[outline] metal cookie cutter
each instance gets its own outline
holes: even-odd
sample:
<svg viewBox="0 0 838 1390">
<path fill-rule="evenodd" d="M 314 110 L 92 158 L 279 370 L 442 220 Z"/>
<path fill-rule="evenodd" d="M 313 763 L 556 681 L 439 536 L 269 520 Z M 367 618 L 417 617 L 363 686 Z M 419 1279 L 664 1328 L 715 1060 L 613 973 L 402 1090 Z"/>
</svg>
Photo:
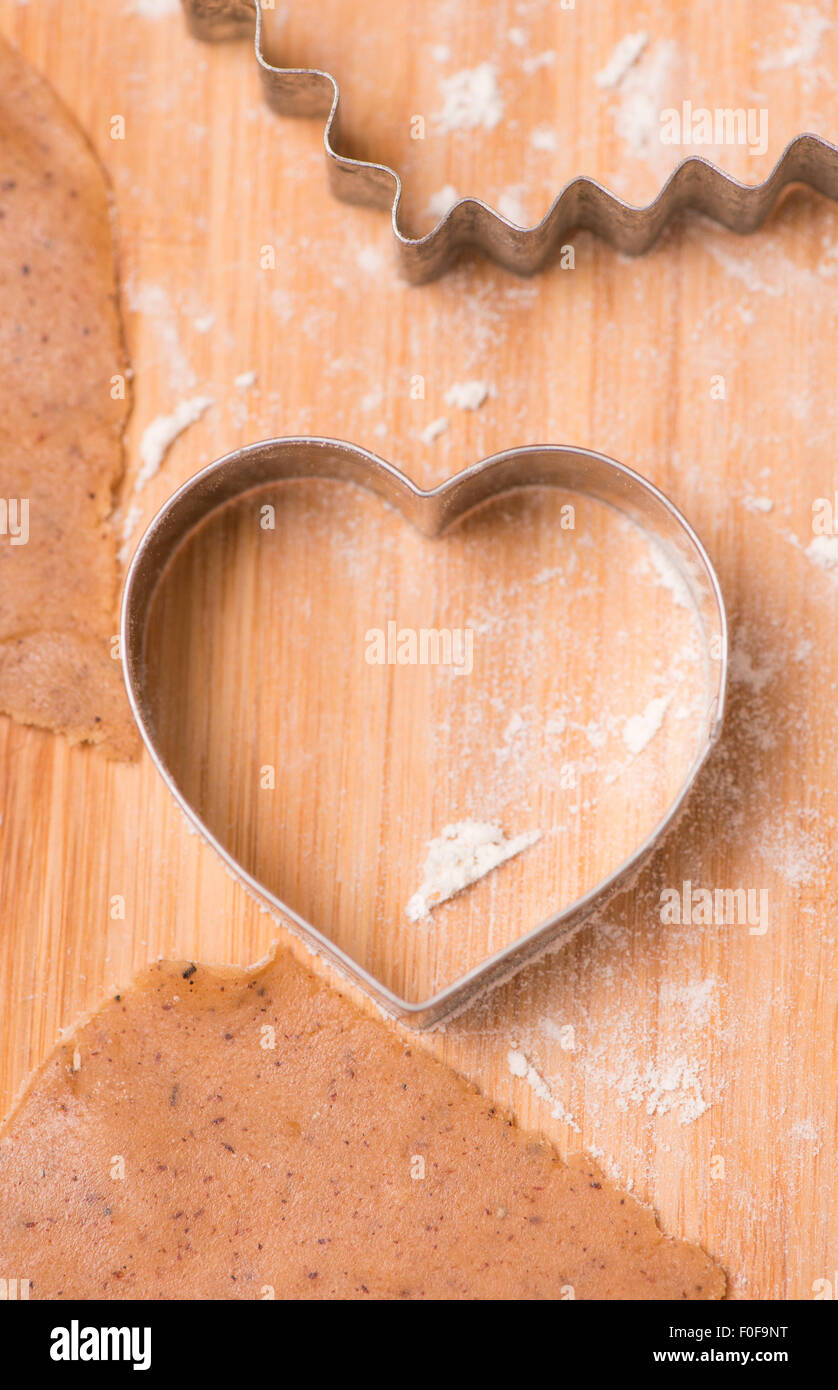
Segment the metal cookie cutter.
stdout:
<svg viewBox="0 0 838 1390">
<path fill-rule="evenodd" d="M 760 184 L 746 186 L 698 155 L 684 159 L 675 169 L 656 198 L 646 206 L 631 206 L 590 178 L 578 177 L 567 183 L 541 221 L 531 228 L 520 228 L 474 197 L 458 200 L 430 233 L 416 239 L 405 235 L 398 227 L 402 185 L 397 171 L 383 165 L 350 158 L 338 153 L 340 92 L 336 78 L 321 70 L 278 68 L 264 56 L 261 7 L 255 3 L 255 54 L 267 104 L 280 114 L 325 117 L 324 143 L 330 187 L 335 196 L 348 202 L 390 210 L 400 269 L 407 281 L 418 283 L 442 275 L 459 248 L 476 247 L 502 266 L 524 276 L 543 269 L 573 229 L 589 229 L 625 254 L 642 254 L 652 246 L 671 217 L 684 208 L 697 210 L 729 229 L 743 235 L 760 228 L 789 184 L 804 184 L 838 202 L 838 148 L 815 134 L 800 134 L 789 143 L 769 176 Z M 254 4 L 249 0 L 182 0 L 191 33 L 202 39 L 217 40 L 249 34 L 254 27 Z"/>
<path fill-rule="evenodd" d="M 462 1009 L 482 991 L 502 981 L 603 907 L 610 897 L 630 883 L 674 821 L 721 728 L 727 676 L 727 627 L 721 590 L 707 553 L 685 518 L 659 490 L 632 470 L 605 456 L 579 448 L 548 445 L 518 448 L 499 453 L 462 471 L 439 486 L 425 492 L 393 466 L 358 446 L 326 438 L 287 438 L 259 442 L 222 457 L 189 479 L 162 507 L 139 542 L 126 578 L 121 615 L 121 650 L 128 695 L 145 744 L 168 787 L 190 820 L 236 875 L 285 919 L 298 936 L 369 994 L 385 1011 L 416 1028 L 425 1028 Z M 155 589 L 178 547 L 210 513 L 245 493 L 282 480 L 321 478 L 352 482 L 380 496 L 429 538 L 437 538 L 476 506 L 504 492 L 523 487 L 553 486 L 598 499 L 632 520 L 658 544 L 687 587 L 705 640 L 706 699 L 698 749 L 683 783 L 652 833 L 598 886 L 428 999 L 413 1003 L 395 993 L 252 876 L 215 837 L 185 797 L 171 768 L 158 750 L 148 694 L 145 653 L 147 618 Z"/>
</svg>

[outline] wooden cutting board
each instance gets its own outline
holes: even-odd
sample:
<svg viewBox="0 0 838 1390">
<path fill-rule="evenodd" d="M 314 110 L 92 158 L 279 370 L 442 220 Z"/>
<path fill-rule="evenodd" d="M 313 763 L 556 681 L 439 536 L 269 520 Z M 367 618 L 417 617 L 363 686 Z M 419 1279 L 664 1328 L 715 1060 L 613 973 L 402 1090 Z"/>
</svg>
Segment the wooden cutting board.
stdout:
<svg viewBox="0 0 838 1390">
<path fill-rule="evenodd" d="M 807 192 L 790 194 L 763 232 L 743 240 L 692 217 L 670 229 L 650 256 L 631 262 L 585 234 L 572 237 L 575 264 L 526 283 L 468 257 L 437 284 L 407 289 L 394 272 L 387 216 L 332 203 L 325 188 L 319 123 L 279 120 L 264 109 L 246 44 L 205 47 L 188 38 L 174 5 L 0 1 L 0 29 L 54 85 L 99 151 L 113 185 L 127 340 L 136 375 L 124 509 L 139 506 L 138 531 L 178 483 L 219 453 L 270 434 L 317 433 L 350 439 L 386 456 L 426 487 L 491 451 L 535 441 L 590 445 L 637 468 L 666 490 L 694 522 L 719 570 L 734 628 L 732 702 L 724 741 L 685 818 L 633 892 L 614 902 L 605 921 L 423 1043 L 568 1152 L 584 1150 L 658 1212 L 664 1230 L 699 1241 L 726 1267 L 737 1296 L 809 1298 L 835 1275 L 835 801 L 836 580 L 808 555 L 814 499 L 835 496 L 834 294 L 838 279 L 838 210 Z M 833 138 L 838 31 L 777 3 L 718 6 L 644 5 L 631 20 L 650 37 L 637 63 L 615 87 L 596 82 L 626 28 L 618 5 L 526 3 L 397 5 L 330 0 L 312 34 L 308 7 L 291 3 L 271 17 L 275 43 L 288 61 L 337 71 L 345 92 L 347 149 L 399 165 L 406 178 L 406 219 L 415 231 L 430 226 L 429 203 L 448 185 L 536 219 L 565 180 L 581 170 L 637 201 L 650 198 L 684 150 L 660 142 L 658 114 L 664 108 L 745 106 L 768 112 L 765 150 L 734 146 L 703 151 L 749 182 L 764 177 L 790 137 L 805 128 Z M 145 757 L 126 767 L 0 719 L 2 930 L 0 934 L 0 1085 L 3 1108 L 64 1027 L 156 955 L 245 963 L 260 958 L 281 928 L 243 893 L 186 825 Z M 684 884 L 766 891 L 768 926 L 660 922 L 660 892 Z M 282 852 L 293 864 L 293 813 L 299 815 L 301 889 L 328 906 L 329 847 L 341 830 L 335 802 L 314 778 L 311 807 L 286 807 Z M 490 63 L 502 111 L 494 129 L 439 131 L 448 78 Z M 179 441 L 145 490 L 134 496 L 140 437 L 151 420 L 202 394 L 216 402 Z M 244 612 L 254 571 L 223 535 L 206 571 L 212 597 Z M 562 865 L 548 856 L 503 899 L 510 914 L 541 901 Z M 230 766 L 249 736 L 249 707 L 220 661 L 219 698 L 228 690 Z M 535 708 L 553 669 L 551 653 L 534 648 L 522 689 Z M 475 412 L 446 402 L 451 386 L 479 379 L 492 391 Z M 379 921 L 376 886 L 359 884 L 346 922 Z M 533 525 L 527 563 L 550 565 L 556 544 L 552 527 Z M 307 715 L 304 686 L 290 679 L 284 694 L 290 729 Z M 522 700 L 487 712 L 487 731 L 500 743 Z M 299 599 L 314 561 L 298 556 L 289 591 Z M 425 965 L 408 951 L 398 966 L 408 989 Z M 671 655 L 663 641 L 650 657 L 664 673 Z M 414 115 L 425 116 L 425 139 L 411 140 Z M 349 702 L 344 733 L 357 732 L 357 710 Z M 426 427 L 444 417 L 449 425 L 429 441 Z M 369 732 L 371 767 L 384 734 Z M 171 727 L 196 729 L 182 709 Z"/>
</svg>

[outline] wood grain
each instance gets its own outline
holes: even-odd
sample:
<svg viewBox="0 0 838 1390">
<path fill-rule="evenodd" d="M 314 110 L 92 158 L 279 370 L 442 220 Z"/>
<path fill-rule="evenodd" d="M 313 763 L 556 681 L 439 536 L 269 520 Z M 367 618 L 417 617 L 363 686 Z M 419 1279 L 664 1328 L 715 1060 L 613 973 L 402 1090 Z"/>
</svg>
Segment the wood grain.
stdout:
<svg viewBox="0 0 838 1390">
<path fill-rule="evenodd" d="M 724 742 L 679 827 L 633 893 L 614 903 L 607 920 L 424 1043 L 568 1152 L 584 1149 L 658 1211 L 664 1230 L 698 1240 L 725 1265 L 737 1296 L 807 1298 L 835 1264 L 835 699 L 835 579 L 808 558 L 813 500 L 836 492 L 833 359 L 836 208 L 804 192 L 789 195 L 764 231 L 746 241 L 687 217 L 643 260 L 628 261 L 586 235 L 574 239 L 576 265 L 525 284 L 468 257 L 439 283 L 409 290 L 392 271 L 387 217 L 332 203 L 325 188 L 318 123 L 279 121 L 263 108 L 246 46 L 202 47 L 186 37 L 178 14 L 151 20 L 122 6 L 0 3 L 0 24 L 78 116 L 106 165 L 114 190 L 128 343 L 136 374 L 126 499 L 147 519 L 176 485 L 212 456 L 278 432 L 333 434 L 372 447 L 428 486 L 490 451 L 536 440 L 590 445 L 641 469 L 688 513 L 717 563 L 734 626 L 733 700 Z M 5 1104 L 64 1027 L 158 954 L 237 963 L 258 959 L 278 930 L 189 831 L 147 761 L 117 767 L 50 736 L 2 721 L 0 867 L 2 894 L 0 1079 Z M 354 151 L 401 163 L 408 179 L 407 215 L 420 228 L 431 196 L 446 184 L 493 199 L 512 190 L 531 217 L 579 169 L 639 198 L 651 196 L 681 152 L 653 141 L 640 155 L 617 131 L 626 89 L 602 90 L 594 81 L 627 24 L 618 6 L 492 6 L 364 6 L 364 19 L 337 0 L 311 21 L 291 4 L 282 48 L 296 61 L 335 67 L 346 94 L 345 140 Z M 782 66 L 795 37 L 784 7 L 731 5 L 643 6 L 630 21 L 651 35 L 640 69 L 657 104 L 752 105 L 769 111 L 768 149 L 709 151 L 740 177 L 762 178 L 790 136 L 807 127 L 830 137 L 838 28 L 824 33 L 812 61 Z M 217 811 L 238 794 L 234 831 L 298 874 L 296 892 L 345 923 L 382 920 L 360 879 L 348 917 L 327 904 L 331 846 L 358 847 L 338 834 L 338 799 L 315 797 L 319 821 L 293 802 L 303 771 L 285 782 L 282 842 L 254 833 L 267 811 L 239 778 L 253 671 L 287 669 L 288 611 L 271 627 L 270 565 L 232 530 L 208 546 L 191 592 L 222 598 L 236 660 L 224 668 L 216 638 L 205 638 L 216 720 L 239 707 L 225 747 L 200 767 L 187 747 L 184 772 L 207 777 Z M 740 926 L 660 923 L 659 893 L 683 883 L 768 890 L 770 915 L 764 936 Z M 493 132 L 433 134 L 442 76 L 486 60 L 496 64 L 505 117 Z M 138 497 L 130 496 L 143 428 L 182 399 L 207 392 L 216 400 Z M 406 756 L 408 835 L 392 895 L 399 903 L 447 804 L 424 781 Z M 549 855 L 535 876 L 514 865 L 502 901 L 522 914 L 554 885 Z M 307 725 L 301 685 L 272 689 L 267 727 L 284 714 L 289 739 Z M 296 601 L 330 551 L 284 552 Z M 452 383 L 485 378 L 494 394 L 474 413 L 445 404 Z M 411 542 L 392 534 L 372 583 L 382 602 Z M 506 1064 L 510 1047 L 524 1051 L 556 1099 L 545 1104 Z M 553 527 L 532 527 L 527 562 L 535 573 L 552 564 Z M 177 622 L 199 656 L 206 613 L 182 608 Z M 374 932 L 364 948 L 395 972 L 416 969 L 415 958 L 390 956 Z M 375 769 L 383 743 L 347 715 L 344 740 L 366 740 Z M 165 717 L 190 740 L 203 730 L 170 700 Z M 270 640 L 236 624 L 255 598 Z M 410 143 L 407 118 L 418 110 L 430 119 L 427 139 Z M 563 666 L 537 663 L 532 702 Z M 556 149 L 534 149 L 531 132 L 550 125 Z M 429 445 L 422 431 L 443 414 L 450 427 Z M 112 115 L 125 115 L 126 139 L 109 139 Z M 263 246 L 276 248 L 276 270 L 261 269 Z M 362 523 L 381 542 L 381 517 L 371 513 Z M 748 497 L 770 498 L 772 510 L 753 510 Z M 258 380 L 246 390 L 234 378 L 253 370 Z M 325 680 L 328 645 L 313 656 Z M 340 611 L 329 631 L 345 642 Z"/>
</svg>

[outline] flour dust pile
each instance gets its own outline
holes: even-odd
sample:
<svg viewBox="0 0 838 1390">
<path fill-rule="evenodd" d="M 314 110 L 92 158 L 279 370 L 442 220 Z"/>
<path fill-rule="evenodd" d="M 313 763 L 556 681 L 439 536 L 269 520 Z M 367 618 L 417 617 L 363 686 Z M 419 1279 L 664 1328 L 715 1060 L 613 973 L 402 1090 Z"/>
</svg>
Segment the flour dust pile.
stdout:
<svg viewBox="0 0 838 1390">
<path fill-rule="evenodd" d="M 508 841 L 498 823 L 468 820 L 447 826 L 439 837 L 430 842 L 421 886 L 407 903 L 406 914 L 411 922 L 429 919 L 433 908 L 448 900 L 505 862 L 536 843 L 541 837 L 540 829 L 524 832 Z"/>
</svg>

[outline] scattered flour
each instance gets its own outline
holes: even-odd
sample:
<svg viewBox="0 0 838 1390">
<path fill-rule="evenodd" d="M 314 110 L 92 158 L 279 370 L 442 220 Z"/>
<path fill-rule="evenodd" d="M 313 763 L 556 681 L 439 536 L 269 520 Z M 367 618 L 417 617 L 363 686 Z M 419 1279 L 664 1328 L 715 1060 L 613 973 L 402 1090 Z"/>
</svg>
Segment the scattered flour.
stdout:
<svg viewBox="0 0 838 1390">
<path fill-rule="evenodd" d="M 661 545 L 657 541 L 651 540 L 648 547 L 648 558 L 655 574 L 655 582 L 670 593 L 673 600 L 678 606 L 691 610 L 694 606 L 687 581 Z"/>
<path fill-rule="evenodd" d="M 702 1092 L 699 1064 L 683 1055 L 661 1067 L 649 1064 L 641 1071 L 620 1078 L 616 1087 L 618 1094 L 635 1103 L 643 1103 L 648 1116 L 662 1116 L 674 1111 L 680 1124 L 692 1123 L 709 1109 Z"/>
<path fill-rule="evenodd" d="M 126 563 L 130 550 L 130 540 L 142 516 L 142 508 L 136 504 L 132 504 L 125 512 L 120 530 L 120 535 L 122 543 L 119 549 L 118 556 L 121 564 Z"/>
<path fill-rule="evenodd" d="M 530 1061 L 525 1053 L 517 1049 L 510 1049 L 507 1055 L 508 1067 L 511 1075 L 526 1081 L 537 1097 L 551 1107 L 551 1116 L 562 1121 L 579 1133 L 579 1126 L 552 1092 L 542 1075 Z"/>
<path fill-rule="evenodd" d="M 750 292 L 771 297 L 780 297 L 786 292 L 787 284 L 783 279 L 774 280 L 764 277 L 756 261 L 750 259 L 739 251 L 734 252 L 730 251 L 711 235 L 703 239 L 706 249 L 720 267 L 733 278 L 738 279 Z"/>
<path fill-rule="evenodd" d="M 446 185 L 430 197 L 428 204 L 428 213 L 438 219 L 442 219 L 459 200 L 460 196 L 456 188 L 451 185 Z"/>
<path fill-rule="evenodd" d="M 444 416 L 436 419 L 430 422 L 421 433 L 421 439 L 425 444 L 430 445 L 449 428 L 449 418 Z"/>
<path fill-rule="evenodd" d="M 593 719 L 583 726 L 583 731 L 586 738 L 591 747 L 595 749 L 600 749 L 604 747 L 608 739 L 608 729 Z"/>
<path fill-rule="evenodd" d="M 556 54 L 555 50 L 546 50 L 539 54 L 535 55 L 529 56 L 522 61 L 522 68 L 525 74 L 531 75 L 539 70 L 552 66 L 555 62 Z"/>
<path fill-rule="evenodd" d="M 432 909 L 466 888 L 500 865 L 534 844 L 541 838 L 541 830 L 527 831 L 507 841 L 500 826 L 492 822 L 462 821 L 445 827 L 440 837 L 429 842 L 422 884 L 407 904 L 406 915 L 412 923 L 429 918 Z"/>
<path fill-rule="evenodd" d="M 548 1046 L 546 1066 L 535 1066 L 572 1111 L 579 1102 L 584 1108 L 584 1148 L 596 1156 L 599 1138 L 614 1124 L 614 1111 L 637 1112 L 645 1137 L 634 1156 L 642 1169 L 646 1137 L 661 1137 L 672 1120 L 685 1126 L 696 1121 L 719 1100 L 727 1084 L 714 1065 L 711 1095 L 704 1077 L 715 1048 L 736 1026 L 721 1008 L 722 981 L 700 969 L 700 957 L 696 954 L 684 971 L 680 951 L 677 977 L 662 978 L 656 990 L 645 974 L 649 957 L 643 959 L 643 980 L 636 974 L 628 1005 L 623 991 L 634 972 L 631 962 L 632 932 L 603 918 L 588 937 L 584 957 L 578 964 L 566 959 L 563 983 L 557 982 L 550 1012 L 514 1034 L 509 1044 L 523 1054 L 527 1064 Z M 524 1063 L 518 1058 L 510 1059 L 510 1070 L 525 1077 Z M 662 962 L 674 942 L 662 941 Z M 618 1176 L 613 1161 L 606 1164 L 612 1177 Z"/>
<path fill-rule="evenodd" d="M 183 391 L 191 389 L 195 383 L 195 376 L 181 344 L 178 323 L 178 311 L 175 301 L 164 286 L 157 284 L 135 284 L 130 277 L 125 284 L 125 298 L 131 311 L 140 314 L 153 322 L 158 343 L 164 354 L 168 385 L 174 390 Z"/>
<path fill-rule="evenodd" d="M 794 37 L 786 48 L 768 56 L 759 62 L 758 67 L 763 71 L 785 70 L 800 65 L 809 65 L 815 60 L 823 36 L 832 26 L 831 21 L 813 7 L 807 7 L 795 4 L 786 6 L 795 30 Z"/>
<path fill-rule="evenodd" d="M 807 822 L 807 816 L 790 814 L 784 818 L 766 826 L 755 846 L 758 852 L 786 882 L 796 888 L 827 881 L 834 857 L 834 827 L 815 817 L 814 824 Z"/>
<path fill-rule="evenodd" d="M 774 503 L 771 498 L 759 496 L 748 495 L 743 498 L 743 504 L 748 511 L 769 514 L 773 509 Z"/>
<path fill-rule="evenodd" d="M 660 729 L 672 696 L 670 695 L 653 698 L 647 705 L 643 713 L 632 716 L 627 720 L 623 732 L 623 740 L 630 752 L 636 755 L 643 751 Z"/>
<path fill-rule="evenodd" d="M 681 1125 L 692 1123 L 709 1110 L 710 1106 L 703 1094 L 700 1063 L 682 1054 L 660 1065 L 647 1064 L 640 1067 L 627 1057 L 622 1067 L 614 1070 L 607 1068 L 607 1089 L 615 1095 L 618 1108 L 627 1109 L 629 1103 L 642 1106 L 649 1117 L 658 1117 L 673 1113 Z M 523 1051 L 516 1047 L 509 1050 L 506 1058 L 510 1074 L 526 1081 L 538 1098 L 551 1107 L 551 1115 L 579 1132 L 579 1126 L 554 1094 L 543 1076 Z"/>
<path fill-rule="evenodd" d="M 193 324 L 197 332 L 204 334 L 210 332 L 216 321 L 216 316 L 213 312 L 209 314 L 195 318 Z"/>
<path fill-rule="evenodd" d="M 826 572 L 835 572 L 833 576 L 838 581 L 838 535 L 824 535 L 815 536 L 806 548 L 805 552 L 806 556 Z"/>
<path fill-rule="evenodd" d="M 446 393 L 445 398 L 446 404 L 456 409 L 474 411 L 480 408 L 489 396 L 490 390 L 488 383 L 480 380 L 470 380 L 453 384 Z"/>
<path fill-rule="evenodd" d="M 660 991 L 660 1001 L 666 1005 L 677 1004 L 682 1026 L 686 1024 L 694 1028 L 704 1028 L 711 1024 L 714 1001 L 719 989 L 718 981 L 712 976 L 684 985 L 663 981 Z"/>
<path fill-rule="evenodd" d="M 357 254 L 356 261 L 359 268 L 366 273 L 375 274 L 379 273 L 384 267 L 384 258 L 378 248 L 371 246 L 362 246 Z"/>
<path fill-rule="evenodd" d="M 473 69 L 465 69 L 440 81 L 443 98 L 443 108 L 436 118 L 437 129 L 443 133 L 460 130 L 469 131 L 481 127 L 492 131 L 500 122 L 503 115 L 503 106 L 498 87 L 496 68 L 490 63 L 486 62 Z"/>
<path fill-rule="evenodd" d="M 513 753 L 519 753 L 521 749 L 521 742 L 527 731 L 527 724 L 521 714 L 516 712 L 510 718 L 503 733 L 503 745 L 495 750 L 495 755 L 499 763 L 507 761 Z"/>
<path fill-rule="evenodd" d="M 538 572 L 532 581 L 534 585 L 539 586 L 549 582 L 554 579 L 562 577 L 565 572 L 561 567 L 553 567 L 551 568 L 546 568 Z"/>
<path fill-rule="evenodd" d="M 596 85 L 604 89 L 617 87 L 648 45 L 648 35 L 644 30 L 625 36 L 615 47 L 607 63 L 595 76 Z"/>
<path fill-rule="evenodd" d="M 541 151 L 552 152 L 558 150 L 558 136 L 556 130 L 548 125 L 541 125 L 532 130 L 530 137 L 530 143 L 533 149 Z"/>
<path fill-rule="evenodd" d="M 147 426 L 143 434 L 140 445 L 141 466 L 134 485 L 135 492 L 140 492 L 157 472 L 167 452 L 178 436 L 199 419 L 214 403 L 213 397 L 200 396 L 179 403 L 172 414 L 158 417 Z"/>
<path fill-rule="evenodd" d="M 508 188 L 501 192 L 496 201 L 496 207 L 501 216 L 516 226 L 526 226 L 527 216 L 522 198 L 523 191 L 520 185 Z"/>
<path fill-rule="evenodd" d="M 809 1118 L 806 1118 L 793 1122 L 790 1127 L 790 1134 L 795 1138 L 802 1140 L 807 1143 L 819 1143 L 821 1136 L 818 1125 Z"/>
<path fill-rule="evenodd" d="M 234 381 L 234 385 L 241 390 L 247 389 L 255 385 L 257 378 L 257 373 L 254 369 L 237 375 Z"/>
<path fill-rule="evenodd" d="M 181 8 L 180 0 L 132 0 L 125 13 L 138 15 L 150 19 L 157 19 L 180 12 Z"/>
<path fill-rule="evenodd" d="M 640 65 L 631 69 L 620 83 L 621 100 L 614 120 L 617 133 L 627 146 L 630 154 L 637 158 L 648 158 L 655 150 L 660 151 L 660 112 L 667 105 L 665 96 L 677 50 L 673 40 L 661 40 L 649 52 Z"/>
<path fill-rule="evenodd" d="M 760 694 L 764 688 L 776 675 L 775 665 L 770 660 L 758 665 L 752 655 L 748 644 L 749 636 L 740 629 L 735 636 L 730 655 L 729 674 L 732 683 L 745 686 L 756 694 Z"/>
<path fill-rule="evenodd" d="M 368 412 L 379 408 L 384 400 L 384 391 L 380 388 L 376 388 L 362 395 L 360 404 L 363 411 Z"/>
</svg>

